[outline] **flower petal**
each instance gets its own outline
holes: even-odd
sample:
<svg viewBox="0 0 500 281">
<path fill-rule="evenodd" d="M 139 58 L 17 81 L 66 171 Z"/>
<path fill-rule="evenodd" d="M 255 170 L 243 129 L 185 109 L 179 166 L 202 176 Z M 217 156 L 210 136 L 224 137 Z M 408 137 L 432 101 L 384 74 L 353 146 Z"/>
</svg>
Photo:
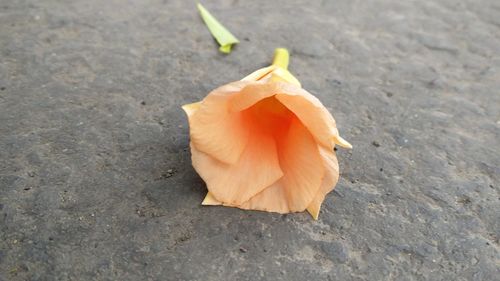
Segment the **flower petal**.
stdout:
<svg viewBox="0 0 500 281">
<path fill-rule="evenodd" d="M 241 81 L 259 81 L 267 83 L 272 82 L 280 82 L 278 81 L 294 84 L 299 87 L 301 86 L 300 82 L 287 70 L 283 68 L 275 66 L 276 65 L 271 65 L 271 66 L 260 69 L 241 79 Z"/>
<path fill-rule="evenodd" d="M 280 163 L 282 168 L 285 173 L 283 179 L 288 200 L 288 204 L 291 211 L 303 211 L 310 203 L 319 189 L 324 173 L 324 168 L 322 165 L 322 160 L 319 153 L 317 144 L 310 133 L 298 119 L 294 119 L 291 124 L 287 135 L 280 144 Z"/>
<path fill-rule="evenodd" d="M 278 67 L 272 65 L 267 67 L 259 69 L 253 72 L 242 79 L 240 80 L 243 81 L 257 81 L 261 79 L 270 73 Z"/>
<path fill-rule="evenodd" d="M 238 207 L 245 209 L 252 209 L 276 212 L 281 213 L 304 211 L 312 202 L 319 190 L 325 172 L 322 159 L 319 152 L 318 147 L 312 136 L 296 117 L 290 125 L 288 133 L 283 138 L 279 144 L 279 154 L 280 164 L 284 174 L 282 179 L 265 189 L 245 203 Z"/>
<path fill-rule="evenodd" d="M 280 81 L 290 83 L 295 85 L 301 88 L 301 84 L 298 79 L 293 76 L 288 70 L 281 68 L 277 68 L 269 74 L 269 81 L 277 82 Z M 263 81 L 266 80 L 267 76 L 262 78 Z"/>
<path fill-rule="evenodd" d="M 286 191 L 285 193 L 286 188 L 282 179 L 279 180 L 256 195 L 249 200 L 238 206 L 234 206 L 242 209 L 253 210 L 258 210 L 270 212 L 285 213 L 289 213 L 290 209 L 288 205 L 288 201 Z"/>
<path fill-rule="evenodd" d="M 230 97 L 241 90 L 248 82 L 237 81 L 223 86 L 211 92 L 201 103 L 198 109 L 193 113 L 189 119 L 191 141 L 197 149 L 225 163 L 236 163 L 238 160 L 246 145 L 249 133 L 248 128 L 244 126 L 242 113 L 238 112 L 228 112 L 228 106 Z"/>
<path fill-rule="evenodd" d="M 224 163 L 213 158 L 209 155 L 198 150 L 195 146 L 191 146 L 193 166 L 198 173 L 206 183 L 209 191 L 217 201 L 232 205 L 238 205 L 248 200 L 255 195 L 281 178 L 283 175 L 278 158 L 278 154 L 275 141 L 271 136 L 253 133 L 249 137 L 248 143 L 245 148 L 238 161 L 234 164 L 230 164 Z"/>
<path fill-rule="evenodd" d="M 339 167 L 337 158 L 334 151 L 331 151 L 319 146 L 320 153 L 323 160 L 323 164 L 325 168 L 325 174 L 320 188 L 316 195 L 310 204 L 307 208 L 307 210 L 316 221 L 319 215 L 321 205 L 324 200 L 326 195 L 334 189 L 339 177 Z"/>
<path fill-rule="evenodd" d="M 313 135 L 320 144 L 331 150 L 333 149 L 333 142 L 347 148 L 352 148 L 351 145 L 340 137 L 333 117 L 320 101 L 314 96 L 303 89 L 290 84 L 284 84 L 280 86 L 284 92 L 276 94 L 276 98 L 280 101 L 290 110 L 297 115 L 297 116 L 304 125 Z"/>
<path fill-rule="evenodd" d="M 241 91 L 233 95 L 230 99 L 229 104 L 229 108 L 230 112 L 239 112 L 251 107 L 251 106 L 264 99 L 273 96 L 280 91 L 280 87 L 281 83 L 273 83 L 255 82 L 245 86 Z"/>
</svg>

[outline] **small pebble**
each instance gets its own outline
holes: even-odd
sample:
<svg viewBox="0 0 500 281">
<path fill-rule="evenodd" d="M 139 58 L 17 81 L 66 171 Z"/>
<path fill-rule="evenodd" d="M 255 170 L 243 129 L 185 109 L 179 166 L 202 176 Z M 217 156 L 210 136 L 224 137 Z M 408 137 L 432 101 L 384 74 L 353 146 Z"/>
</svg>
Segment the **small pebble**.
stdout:
<svg viewBox="0 0 500 281">
<path fill-rule="evenodd" d="M 373 141 L 372 144 L 373 145 L 376 147 L 380 147 L 380 145 L 377 141 Z"/>
<path fill-rule="evenodd" d="M 242 247 L 239 248 L 240 252 L 245 253 L 247 252 L 247 249 Z"/>
</svg>

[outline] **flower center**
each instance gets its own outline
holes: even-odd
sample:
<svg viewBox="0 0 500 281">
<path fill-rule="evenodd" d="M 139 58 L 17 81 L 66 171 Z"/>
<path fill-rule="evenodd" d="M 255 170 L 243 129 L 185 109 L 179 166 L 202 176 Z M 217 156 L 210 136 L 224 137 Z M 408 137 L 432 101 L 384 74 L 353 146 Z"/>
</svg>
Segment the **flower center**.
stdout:
<svg viewBox="0 0 500 281">
<path fill-rule="evenodd" d="M 295 114 L 292 112 L 273 96 L 264 99 L 253 105 L 244 112 L 251 127 L 253 127 L 255 132 L 266 134 L 270 134 L 275 137 L 279 137 L 286 133 L 293 118 L 295 118 Z"/>
</svg>

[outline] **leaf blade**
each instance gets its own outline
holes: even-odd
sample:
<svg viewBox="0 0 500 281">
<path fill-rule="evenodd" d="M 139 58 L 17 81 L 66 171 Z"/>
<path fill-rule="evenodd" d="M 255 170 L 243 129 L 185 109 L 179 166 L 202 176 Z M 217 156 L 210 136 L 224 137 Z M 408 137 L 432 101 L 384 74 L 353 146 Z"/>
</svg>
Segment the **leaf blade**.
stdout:
<svg viewBox="0 0 500 281">
<path fill-rule="evenodd" d="M 202 18 L 212 35 L 220 45 L 219 51 L 227 54 L 231 52 L 232 45 L 239 43 L 239 40 L 226 28 L 214 17 L 212 16 L 210 12 L 203 7 L 200 3 L 197 3 L 197 7 Z"/>
</svg>

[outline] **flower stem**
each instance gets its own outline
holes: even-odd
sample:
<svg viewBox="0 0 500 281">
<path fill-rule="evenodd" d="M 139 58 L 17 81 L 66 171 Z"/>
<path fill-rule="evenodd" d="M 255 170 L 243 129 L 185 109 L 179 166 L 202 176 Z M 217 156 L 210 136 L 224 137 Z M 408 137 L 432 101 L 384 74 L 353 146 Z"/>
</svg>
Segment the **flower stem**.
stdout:
<svg viewBox="0 0 500 281">
<path fill-rule="evenodd" d="M 275 50 L 274 57 L 272 65 L 280 67 L 286 70 L 288 70 L 287 69 L 289 62 L 289 53 L 287 49 L 283 48 L 276 48 Z"/>
</svg>

